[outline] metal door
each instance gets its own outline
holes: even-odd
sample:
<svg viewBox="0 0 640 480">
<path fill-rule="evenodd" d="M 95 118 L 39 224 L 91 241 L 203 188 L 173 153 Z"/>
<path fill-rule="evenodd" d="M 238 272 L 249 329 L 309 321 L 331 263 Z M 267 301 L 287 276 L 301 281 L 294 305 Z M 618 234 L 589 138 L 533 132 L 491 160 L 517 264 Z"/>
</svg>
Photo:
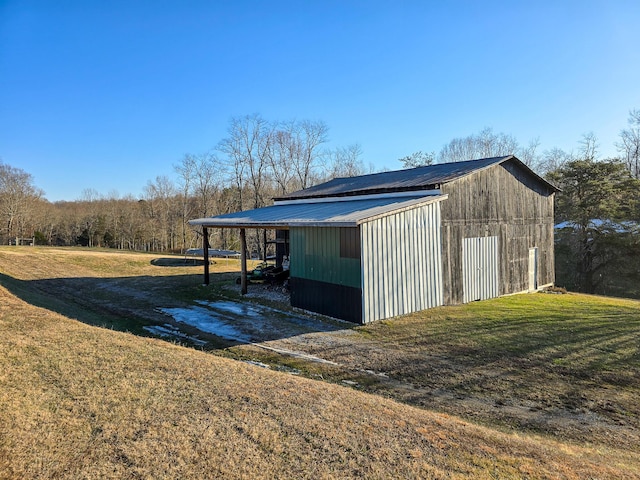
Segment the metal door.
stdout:
<svg viewBox="0 0 640 480">
<path fill-rule="evenodd" d="M 534 247 L 529 249 L 529 292 L 536 291 L 538 287 L 538 247 Z"/>
<path fill-rule="evenodd" d="M 463 239 L 462 251 L 463 287 L 463 302 L 466 303 L 474 301 L 497 297 L 499 295 L 498 280 L 498 236 L 492 236 L 490 237 L 476 237 Z"/>
</svg>

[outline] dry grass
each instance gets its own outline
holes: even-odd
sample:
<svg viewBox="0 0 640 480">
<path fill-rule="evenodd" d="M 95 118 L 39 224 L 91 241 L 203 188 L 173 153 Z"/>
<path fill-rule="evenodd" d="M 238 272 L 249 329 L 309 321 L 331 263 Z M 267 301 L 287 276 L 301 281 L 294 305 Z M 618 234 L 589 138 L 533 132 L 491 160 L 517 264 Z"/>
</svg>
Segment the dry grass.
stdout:
<svg viewBox="0 0 640 480">
<path fill-rule="evenodd" d="M 31 247 L 27 248 L 0 247 L 0 280 L 13 292 L 30 303 L 87 323 L 144 335 L 143 326 L 156 323 L 163 323 L 166 319 L 154 310 L 161 305 L 158 300 L 171 299 L 176 304 L 187 303 L 194 298 L 202 298 L 212 292 L 202 288 L 202 261 L 176 256 L 161 256 L 149 254 L 66 248 Z M 232 282 L 239 268 L 239 260 L 218 259 L 210 268 L 213 273 Z"/>
<path fill-rule="evenodd" d="M 0 478 L 338 478 L 366 476 L 372 478 L 408 477 L 433 478 L 613 478 L 632 477 L 640 466 L 638 460 L 613 450 L 592 450 L 519 435 L 509 435 L 341 387 L 274 372 L 161 342 L 88 326 L 27 304 L 0 288 Z"/>
<path fill-rule="evenodd" d="M 160 341 L 86 325 L 21 300 L 0 286 L 0 478 L 519 478 L 640 478 L 640 460 L 637 449 L 615 444 L 578 445 L 523 433 L 507 433 L 348 388 L 272 371 Z M 7 284 L 23 298 L 40 297 L 49 284 L 36 283 L 47 278 L 121 277 L 135 281 L 159 275 L 171 276 L 171 284 L 188 285 L 201 272 L 186 267 L 158 268 L 150 264 L 151 256 L 52 250 L 43 249 L 33 256 L 32 251 L 0 248 L 0 284 Z M 454 347 L 465 347 L 469 364 L 459 369 L 472 368 L 478 351 L 485 349 L 494 365 L 501 356 L 500 309 L 519 309 L 508 303 L 477 303 L 457 317 L 452 313 L 449 339 Z M 445 338 L 437 326 L 438 315 L 450 315 L 442 308 L 431 323 L 426 317 L 409 317 L 364 328 L 352 335 L 374 343 L 382 336 L 412 358 L 424 351 L 416 319 L 427 325 L 435 339 L 428 346 L 437 355 L 447 355 L 447 345 L 437 346 Z M 471 333 L 463 334 L 464 317 L 483 319 L 484 338 L 478 323 Z M 618 358 L 617 371 L 637 371 L 633 357 Z M 544 329 L 533 329 L 523 344 L 531 345 Z M 562 338 L 567 340 L 580 323 L 577 318 Z M 523 319 L 531 308 L 521 304 Z M 532 380 L 530 388 L 546 386 Z M 613 393 L 627 389 L 611 386 Z M 558 314 L 567 307 L 559 303 Z"/>
</svg>

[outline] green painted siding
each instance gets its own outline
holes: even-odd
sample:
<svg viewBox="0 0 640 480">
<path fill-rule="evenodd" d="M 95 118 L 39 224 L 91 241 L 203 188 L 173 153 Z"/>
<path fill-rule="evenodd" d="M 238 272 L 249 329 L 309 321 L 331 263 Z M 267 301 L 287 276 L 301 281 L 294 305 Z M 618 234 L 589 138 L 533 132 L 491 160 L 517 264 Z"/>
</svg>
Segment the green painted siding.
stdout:
<svg viewBox="0 0 640 480">
<path fill-rule="evenodd" d="M 344 258 L 340 256 L 341 228 L 325 227 L 291 227 L 290 234 L 291 276 L 351 287 L 361 288 L 361 270 L 360 259 L 352 258 Z"/>
</svg>

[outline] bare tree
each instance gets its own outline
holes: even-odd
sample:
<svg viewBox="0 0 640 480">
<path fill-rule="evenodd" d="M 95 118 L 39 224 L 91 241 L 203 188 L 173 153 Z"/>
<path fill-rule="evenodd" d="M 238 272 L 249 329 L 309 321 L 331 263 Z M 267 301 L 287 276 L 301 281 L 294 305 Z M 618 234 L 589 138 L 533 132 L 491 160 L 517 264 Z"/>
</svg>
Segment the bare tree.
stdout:
<svg viewBox="0 0 640 480">
<path fill-rule="evenodd" d="M 594 161 L 598 158 L 598 154 L 599 146 L 596 135 L 592 132 L 589 132 L 582 135 L 582 138 L 579 142 L 579 146 L 580 144 L 578 156 L 582 159 L 588 161 Z"/>
<path fill-rule="evenodd" d="M 319 166 L 320 154 L 319 150 L 321 145 L 327 142 L 328 138 L 328 127 L 323 121 L 316 121 L 304 120 L 299 125 L 295 133 L 298 137 L 299 153 L 294 160 L 293 167 L 299 181 L 299 188 L 304 189 L 310 187 L 314 179 L 314 174 Z"/>
<path fill-rule="evenodd" d="M 538 162 L 537 167 L 538 171 L 546 178 L 549 178 L 550 174 L 563 167 L 570 161 L 574 160 L 573 154 L 566 152 L 559 148 L 555 147 L 545 151 Z"/>
<path fill-rule="evenodd" d="M 232 173 L 232 178 L 237 190 L 240 209 L 245 209 L 245 189 L 250 195 L 251 208 L 260 208 L 267 204 L 269 184 L 269 163 L 271 148 L 273 126 L 259 115 L 255 114 L 249 116 L 232 118 L 228 131 L 228 137 L 219 142 L 218 149 L 226 154 Z M 266 231 L 262 231 L 263 258 L 266 258 Z M 259 233 L 255 232 L 255 244 L 260 246 Z"/>
<path fill-rule="evenodd" d="M 438 161 L 442 163 L 455 162 L 481 158 L 485 158 L 510 155 L 516 155 L 528 165 L 533 165 L 537 162 L 536 151 L 539 144 L 539 139 L 531 140 L 528 146 L 524 148 L 521 147 L 516 139 L 511 135 L 500 133 L 494 133 L 492 129 L 487 127 L 477 134 L 454 139 L 444 146 L 438 154 Z"/>
<path fill-rule="evenodd" d="M 228 137 L 219 142 L 218 149 L 226 155 L 232 172 L 233 180 L 238 192 L 240 209 L 244 209 L 244 189 L 249 188 L 252 198 L 252 208 L 258 208 L 265 205 L 264 187 L 267 179 L 268 152 L 270 148 L 272 126 L 258 114 L 248 116 L 232 118 L 228 131 Z"/>
<path fill-rule="evenodd" d="M 521 147 L 516 150 L 516 154 L 519 159 L 526 165 L 531 168 L 539 168 L 540 159 L 537 153 L 537 150 L 540 145 L 540 141 L 539 136 L 535 138 L 530 140 L 526 147 Z"/>
<path fill-rule="evenodd" d="M 354 144 L 349 146 L 335 149 L 329 153 L 330 161 L 328 172 L 328 178 L 349 177 L 361 175 L 365 174 L 365 169 L 363 161 L 361 160 L 362 150 L 359 144 Z"/>
<path fill-rule="evenodd" d="M 271 133 L 272 139 L 270 143 L 270 147 L 267 151 L 267 155 L 272 177 L 276 184 L 280 194 L 285 194 L 296 189 L 293 180 L 296 174 L 292 167 L 300 153 L 301 148 L 295 131 L 296 127 L 295 122 L 289 122 L 278 125 Z"/>
<path fill-rule="evenodd" d="M 34 233 L 38 238 L 35 239 L 39 244 L 52 245 L 54 237 L 55 237 L 64 218 L 60 215 L 60 211 L 52 204 L 42 197 L 36 203 L 34 211 L 35 216 L 34 221 L 34 226 L 36 230 Z"/>
<path fill-rule="evenodd" d="M 187 245 L 187 240 L 188 222 L 191 217 L 193 211 L 191 197 L 196 167 L 196 159 L 194 155 L 186 154 L 180 164 L 174 165 L 174 169 L 179 177 L 179 184 L 178 186 L 179 194 L 181 225 L 182 252 L 186 251 Z"/>
<path fill-rule="evenodd" d="M 623 160 L 631 174 L 635 178 L 640 179 L 640 109 L 635 109 L 630 111 L 628 120 L 629 128 L 621 130 L 620 137 L 620 141 L 616 143 L 616 146 L 623 155 Z"/>
<path fill-rule="evenodd" d="M 431 165 L 434 163 L 435 153 L 433 152 L 424 152 L 420 150 L 399 159 L 405 169 Z"/>
<path fill-rule="evenodd" d="M 150 228 L 149 237 L 148 250 L 164 251 L 175 248 L 175 230 L 174 215 L 177 209 L 173 208 L 176 195 L 175 186 L 169 178 L 165 176 L 157 176 L 154 182 L 149 181 L 144 189 L 147 220 Z"/>
<path fill-rule="evenodd" d="M 193 186 L 193 193 L 196 198 L 198 205 L 198 216 L 205 217 L 213 213 L 214 207 L 217 202 L 219 193 L 225 176 L 225 167 L 222 161 L 212 152 L 208 152 L 197 157 L 197 161 L 195 167 L 195 174 Z"/>
<path fill-rule="evenodd" d="M 3 163 L 0 159 L 0 215 L 3 223 L 0 232 L 0 236 L 3 231 L 7 239 L 17 236 L 33 235 L 33 231 L 27 232 L 27 216 L 31 214 L 31 210 L 36 202 L 42 197 L 43 192 L 34 186 L 32 176 L 21 169 L 12 167 Z"/>
</svg>

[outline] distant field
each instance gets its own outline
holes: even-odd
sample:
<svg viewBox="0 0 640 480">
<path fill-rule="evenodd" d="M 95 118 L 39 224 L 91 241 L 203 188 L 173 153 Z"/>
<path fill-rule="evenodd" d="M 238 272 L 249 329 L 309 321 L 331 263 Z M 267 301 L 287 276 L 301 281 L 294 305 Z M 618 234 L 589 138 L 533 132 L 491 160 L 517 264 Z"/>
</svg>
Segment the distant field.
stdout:
<svg viewBox="0 0 640 480">
<path fill-rule="evenodd" d="M 0 478 L 572 478 L 639 478 L 640 302 L 574 295 L 523 295 L 440 309 L 357 328 L 347 326 L 271 340 L 247 344 L 212 339 L 208 353 L 143 336 L 145 325 L 158 321 L 156 306 L 188 306 L 198 300 L 234 296 L 222 287 L 235 278 L 235 263 L 213 265 L 218 283 L 207 289 L 199 285 L 200 268 L 149 255 L 62 249 L 0 247 Z M 278 353 L 287 347 L 334 363 L 329 364 Z M 299 374 L 283 373 L 218 356 L 254 361 Z"/>
</svg>

